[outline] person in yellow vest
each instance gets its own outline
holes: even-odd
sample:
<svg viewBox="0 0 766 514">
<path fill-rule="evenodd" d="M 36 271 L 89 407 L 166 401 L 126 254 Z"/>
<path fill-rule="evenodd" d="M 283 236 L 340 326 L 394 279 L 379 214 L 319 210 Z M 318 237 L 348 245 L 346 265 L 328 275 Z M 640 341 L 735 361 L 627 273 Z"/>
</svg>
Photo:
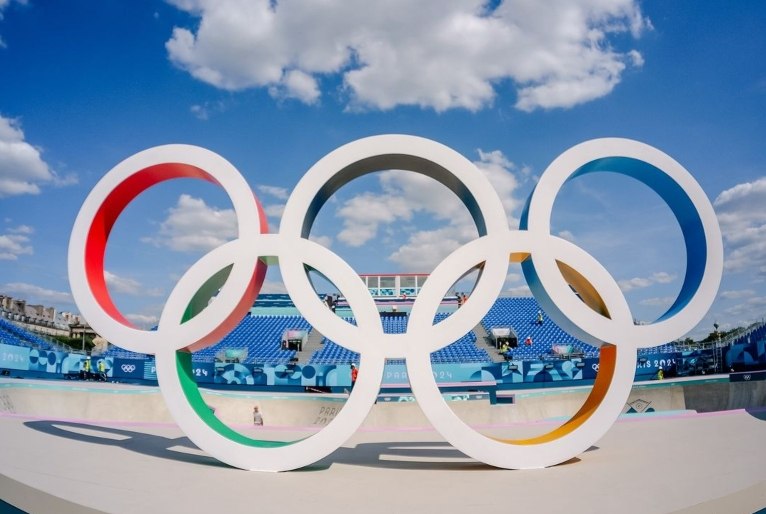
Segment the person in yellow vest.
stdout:
<svg viewBox="0 0 766 514">
<path fill-rule="evenodd" d="M 99 359 L 97 367 L 98 371 L 100 380 L 105 382 L 107 381 L 105 364 L 103 359 Z"/>
<path fill-rule="evenodd" d="M 657 373 L 657 379 L 659 380 L 663 380 L 664 378 L 664 372 L 662 368 L 660 368 Z"/>
<path fill-rule="evenodd" d="M 91 376 L 91 362 L 89 357 L 88 356 L 83 363 L 83 379 L 86 380 L 90 380 Z"/>
</svg>

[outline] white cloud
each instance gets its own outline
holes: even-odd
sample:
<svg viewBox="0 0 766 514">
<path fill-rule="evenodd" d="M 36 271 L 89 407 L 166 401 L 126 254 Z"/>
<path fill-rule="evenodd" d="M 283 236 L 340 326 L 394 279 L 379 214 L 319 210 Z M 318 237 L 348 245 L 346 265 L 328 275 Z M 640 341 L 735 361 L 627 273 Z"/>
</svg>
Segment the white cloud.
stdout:
<svg viewBox="0 0 766 514">
<path fill-rule="evenodd" d="M 279 281 L 275 281 L 265 280 L 259 293 L 272 294 L 286 294 L 287 292 L 286 288 L 283 283 Z"/>
<path fill-rule="evenodd" d="M 756 294 L 754 290 L 748 289 L 746 290 L 733 290 L 721 291 L 719 295 L 721 299 L 739 299 L 751 297 Z"/>
<path fill-rule="evenodd" d="M 190 111 L 198 120 L 207 121 L 212 116 L 224 112 L 229 109 L 226 102 L 220 100 L 218 101 L 207 101 L 202 104 L 194 104 L 190 107 Z"/>
<path fill-rule="evenodd" d="M 315 236 L 314 235 L 310 235 L 309 239 L 314 242 L 326 248 L 331 248 L 332 244 L 332 238 L 328 236 L 323 236 L 319 235 Z"/>
<path fill-rule="evenodd" d="M 423 0 L 419 2 L 394 1 L 369 3 L 363 0 L 315 2 L 308 1 L 276 2 L 269 0 L 169 0 L 173 5 L 200 19 L 195 29 L 175 27 L 166 47 L 170 60 L 199 80 L 227 90 L 264 87 L 276 98 L 294 98 L 310 105 L 320 101 L 322 78 L 341 79 L 351 109 L 390 109 L 403 104 L 443 111 L 457 107 L 475 111 L 493 104 L 498 83 L 511 84 L 518 90 L 517 108 L 528 111 L 540 108 L 570 107 L 606 95 L 618 84 L 627 66 L 641 67 L 644 58 L 634 49 L 618 50 L 611 43 L 614 36 L 625 42 L 624 33 L 636 39 L 652 24 L 642 16 L 636 0 L 559 0 L 548 2 L 504 1 L 490 13 L 484 0 Z"/>
<path fill-rule="evenodd" d="M 676 279 L 676 276 L 665 272 L 657 272 L 652 275 L 653 282 L 657 283 L 664 284 L 672 282 Z"/>
<path fill-rule="evenodd" d="M 289 190 L 283 187 L 272 186 L 266 185 L 259 185 L 255 187 L 259 192 L 269 196 L 271 196 L 279 200 L 286 200 L 289 196 Z"/>
<path fill-rule="evenodd" d="M 195 117 L 201 120 L 205 121 L 209 119 L 210 113 L 208 107 L 203 105 L 195 104 L 190 107 L 190 110 Z"/>
<path fill-rule="evenodd" d="M 273 204 L 264 207 L 264 211 L 268 218 L 281 218 L 285 208 L 285 204 Z"/>
<path fill-rule="evenodd" d="M 124 316 L 135 325 L 139 328 L 143 328 L 146 329 L 151 328 L 157 325 L 159 321 L 159 317 L 155 315 L 150 315 L 142 314 L 132 313 Z"/>
<path fill-rule="evenodd" d="M 571 231 L 566 230 L 558 232 L 558 237 L 560 237 L 570 242 L 575 242 L 575 237 Z"/>
<path fill-rule="evenodd" d="M 722 311 L 728 321 L 728 324 L 734 326 L 745 326 L 756 320 L 763 320 L 764 312 L 766 308 L 766 297 L 760 296 L 749 298 L 745 301 L 739 303 Z"/>
<path fill-rule="evenodd" d="M 135 296 L 161 296 L 162 292 L 156 288 L 145 288 L 141 283 L 134 279 L 119 276 L 106 270 L 104 272 L 105 281 L 107 285 L 113 292 Z"/>
<path fill-rule="evenodd" d="M 378 178 L 382 193 L 365 192 L 345 201 L 338 209 L 335 215 L 342 219 L 343 228 L 337 237 L 339 241 L 353 247 L 362 246 L 377 236 L 381 225 L 389 226 L 404 221 L 411 221 L 416 214 L 424 214 L 447 225 L 438 228 L 410 234 L 408 242 L 388 258 L 394 262 L 404 263 L 413 256 L 418 255 L 416 262 L 422 262 L 424 266 L 435 264 L 458 246 L 476 236 L 476 228 L 467 210 L 453 192 L 437 181 L 421 174 L 402 170 L 392 170 L 379 173 Z M 478 150 L 480 159 L 474 163 L 490 182 L 500 198 L 509 219 L 513 221 L 512 213 L 520 203 L 514 195 L 519 183 L 514 174 L 517 170 L 516 166 L 499 151 L 486 152 Z"/>
<path fill-rule="evenodd" d="M 352 247 L 359 247 L 375 237 L 380 224 L 391 223 L 401 220 L 410 220 L 416 207 L 409 203 L 406 198 L 395 193 L 386 193 L 379 195 L 368 192 L 352 198 L 344 203 L 338 210 L 336 215 L 343 219 L 343 228 L 337 236 L 338 240 Z"/>
<path fill-rule="evenodd" d="M 762 177 L 754 181 L 737 185 L 724 191 L 715 199 L 714 204 L 719 220 L 726 249 L 725 267 L 727 271 L 737 272 L 752 271 L 755 275 L 766 276 L 766 177 Z"/>
<path fill-rule="evenodd" d="M 289 196 L 289 190 L 283 187 L 263 185 L 256 186 L 257 191 L 263 195 L 274 198 L 278 200 L 286 200 Z M 282 216 L 285 207 L 285 203 L 272 204 L 268 205 L 264 204 L 264 211 L 269 218 L 275 218 L 278 220 Z"/>
<path fill-rule="evenodd" d="M 666 284 L 674 281 L 677 277 L 674 275 L 664 272 L 657 272 L 648 277 L 635 277 L 630 279 L 618 281 L 618 285 L 623 292 L 628 292 L 637 289 L 647 288 L 648 287 L 655 284 Z"/>
<path fill-rule="evenodd" d="M 49 167 L 43 160 L 39 149 L 25 141 L 25 137 L 18 120 L 4 117 L 0 114 L 0 198 L 15 195 L 40 193 L 40 185 L 53 182 L 55 177 Z"/>
<path fill-rule="evenodd" d="M 321 94 L 318 83 L 315 78 L 311 75 L 299 70 L 290 70 L 283 76 L 279 86 L 273 86 L 269 88 L 269 92 L 272 97 L 279 98 L 294 98 L 310 105 L 317 103 Z"/>
<path fill-rule="evenodd" d="M 260 185 L 255 187 L 261 194 L 275 198 L 278 200 L 286 200 L 290 196 L 290 192 L 287 188 L 274 186 Z M 285 206 L 284 202 L 275 204 L 267 205 L 264 204 L 263 210 L 269 218 L 275 218 L 278 222 L 285 210 Z"/>
<path fill-rule="evenodd" d="M 30 302 L 53 303 L 59 302 L 62 303 L 72 303 L 72 298 L 70 293 L 57 291 L 40 287 L 35 285 L 21 282 L 14 282 L 0 285 L 0 291 L 6 294 L 15 295 L 25 299 Z"/>
<path fill-rule="evenodd" d="M 411 234 L 407 242 L 389 256 L 389 260 L 405 267 L 417 266 L 416 272 L 431 272 L 441 260 L 455 250 L 464 242 L 475 235 L 475 230 L 467 226 L 459 226 L 449 225 L 440 229 L 419 231 Z"/>
<path fill-rule="evenodd" d="M 142 241 L 161 247 L 166 247 L 176 251 L 203 251 L 213 249 L 237 237 L 237 227 L 236 216 L 233 209 L 218 209 L 209 206 L 201 199 L 182 194 L 179 198 L 176 206 L 168 209 L 168 217 L 161 223 L 158 235 L 142 238 Z"/>
<path fill-rule="evenodd" d="M 0 0 L 0 20 L 4 19 L 3 18 L 3 14 L 2 11 L 10 4 L 12 0 Z M 17 0 L 17 2 L 21 4 L 25 4 L 27 0 Z"/>
<path fill-rule="evenodd" d="M 514 297 L 527 297 L 532 296 L 531 290 L 526 284 L 522 286 L 512 287 L 504 290 L 504 294 Z"/>
<path fill-rule="evenodd" d="M 650 279 L 646 278 L 635 277 L 635 278 L 624 280 L 619 281 L 618 284 L 620 288 L 623 292 L 627 292 L 636 289 L 645 288 L 651 285 L 652 283 Z"/>
<path fill-rule="evenodd" d="M 473 162 L 483 173 L 489 181 L 499 196 L 504 207 L 508 218 L 512 225 L 517 225 L 517 221 L 512 217 L 512 213 L 519 207 L 519 200 L 513 196 L 518 186 L 518 181 L 514 173 L 519 171 L 513 162 L 510 161 L 501 151 L 497 150 L 485 152 L 480 149 L 478 151 L 480 159 Z M 520 172 L 523 176 L 527 176 L 527 172 Z"/>
<path fill-rule="evenodd" d="M 29 255 L 33 254 L 33 248 L 30 244 L 30 236 L 33 232 L 33 228 L 25 225 L 19 225 L 21 226 L 8 228 L 6 234 L 0 234 L 0 260 L 18 260 L 19 256 L 24 255 Z"/>
<path fill-rule="evenodd" d="M 670 297 L 658 297 L 648 298 L 640 301 L 639 304 L 646 306 L 667 308 L 672 304 L 676 297 L 668 296 Z"/>
<path fill-rule="evenodd" d="M 0 0 L 0 21 L 4 19 L 3 10 L 9 6 L 12 0 Z M 8 48 L 5 42 L 0 36 L 0 49 Z M 27 0 L 15 0 L 20 4 L 25 4 Z"/>
</svg>

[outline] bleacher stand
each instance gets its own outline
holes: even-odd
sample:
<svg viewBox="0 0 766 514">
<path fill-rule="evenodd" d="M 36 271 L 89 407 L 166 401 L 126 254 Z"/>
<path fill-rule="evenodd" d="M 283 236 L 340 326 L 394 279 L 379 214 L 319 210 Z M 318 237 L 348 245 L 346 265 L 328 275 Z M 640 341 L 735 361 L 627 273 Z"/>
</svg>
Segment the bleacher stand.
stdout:
<svg viewBox="0 0 766 514">
<path fill-rule="evenodd" d="M 229 348 L 246 348 L 248 356 L 247 361 L 262 364 L 282 364 L 289 363 L 296 355 L 296 351 L 281 349 L 281 337 L 286 329 L 311 330 L 311 326 L 302 316 L 292 315 L 258 316 L 247 315 L 237 327 L 217 344 L 195 353 L 193 359 L 198 362 L 211 362 L 220 351 Z"/>
<path fill-rule="evenodd" d="M 42 350 L 56 350 L 49 342 L 33 333 L 26 330 L 0 317 L 0 343 L 17 346 L 27 346 Z"/>
<path fill-rule="evenodd" d="M 598 357 L 598 349 L 570 335 L 545 316 L 542 323 L 538 322 L 538 312 L 542 309 L 534 297 L 509 297 L 498 299 L 482 321 L 483 326 L 489 333 L 493 327 L 512 327 L 518 336 L 519 346 L 512 350 L 514 359 L 523 360 L 533 360 L 549 357 L 566 356 L 555 351 L 554 347 L 571 347 L 571 355 L 587 357 Z M 671 342 L 657 347 L 640 349 L 639 354 L 644 354 L 676 351 L 675 345 Z M 533 344 L 528 346 L 521 342 L 531 337 Z"/>
<path fill-rule="evenodd" d="M 491 360 L 486 350 L 476 347 L 476 336 L 474 332 L 470 332 L 453 343 L 431 354 L 431 362 L 436 363 L 455 363 L 490 362 Z M 329 340 L 325 339 L 323 347 L 313 355 L 310 361 L 313 364 L 336 364 L 359 363 L 359 354 L 343 347 Z M 383 331 L 388 334 L 400 334 L 406 332 L 408 316 L 398 316 L 394 317 L 382 316 Z M 448 317 L 451 313 L 439 313 L 433 322 L 437 323 Z M 404 363 L 398 359 L 389 359 L 388 363 Z M 355 320 L 351 318 L 344 318 L 347 322 L 355 324 Z"/>
</svg>

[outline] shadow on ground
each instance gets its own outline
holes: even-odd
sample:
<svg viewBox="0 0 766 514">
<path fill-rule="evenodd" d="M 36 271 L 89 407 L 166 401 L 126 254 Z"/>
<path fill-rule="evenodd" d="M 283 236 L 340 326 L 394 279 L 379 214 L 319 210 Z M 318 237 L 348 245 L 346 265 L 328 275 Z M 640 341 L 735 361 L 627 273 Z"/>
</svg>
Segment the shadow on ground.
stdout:
<svg viewBox="0 0 766 514">
<path fill-rule="evenodd" d="M 360 443 L 353 447 L 340 447 L 326 457 L 297 471 L 302 472 L 323 471 L 335 464 L 342 464 L 374 468 L 389 469 L 455 471 L 482 471 L 498 469 L 474 460 L 445 442 L 390 442 Z M 215 467 L 230 467 L 207 454 L 195 454 L 200 450 L 186 437 L 169 438 L 158 435 L 87 423 L 51 420 L 36 420 L 23 423 L 30 429 L 53 436 L 84 442 L 111 446 L 146 455 L 176 461 Z M 577 457 L 558 465 L 563 466 L 581 462 Z M 766 419 L 766 409 L 760 412 L 763 417 L 758 419 Z M 594 446 L 585 451 L 591 451 L 599 449 Z"/>
</svg>

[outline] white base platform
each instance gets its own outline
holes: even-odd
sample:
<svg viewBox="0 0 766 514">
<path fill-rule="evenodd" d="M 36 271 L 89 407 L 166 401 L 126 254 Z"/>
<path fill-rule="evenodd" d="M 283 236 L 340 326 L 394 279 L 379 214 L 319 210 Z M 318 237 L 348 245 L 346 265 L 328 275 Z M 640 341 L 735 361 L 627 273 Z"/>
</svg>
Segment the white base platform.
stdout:
<svg viewBox="0 0 766 514">
<path fill-rule="evenodd" d="M 569 463 L 543 470 L 513 471 L 495 469 L 469 459 L 443 441 L 434 430 L 366 430 L 358 432 L 346 445 L 308 469 L 278 474 L 239 471 L 220 464 L 194 447 L 175 426 L 167 424 L 76 422 L 12 416 L 0 417 L 0 498 L 27 512 L 214 513 L 292 512 L 297 513 L 352 511 L 367 514 L 401 512 L 489 512 L 644 513 L 701 512 L 752 513 L 766 506 L 766 413 L 737 410 L 710 414 L 644 415 L 620 419 L 595 447 Z"/>
</svg>

